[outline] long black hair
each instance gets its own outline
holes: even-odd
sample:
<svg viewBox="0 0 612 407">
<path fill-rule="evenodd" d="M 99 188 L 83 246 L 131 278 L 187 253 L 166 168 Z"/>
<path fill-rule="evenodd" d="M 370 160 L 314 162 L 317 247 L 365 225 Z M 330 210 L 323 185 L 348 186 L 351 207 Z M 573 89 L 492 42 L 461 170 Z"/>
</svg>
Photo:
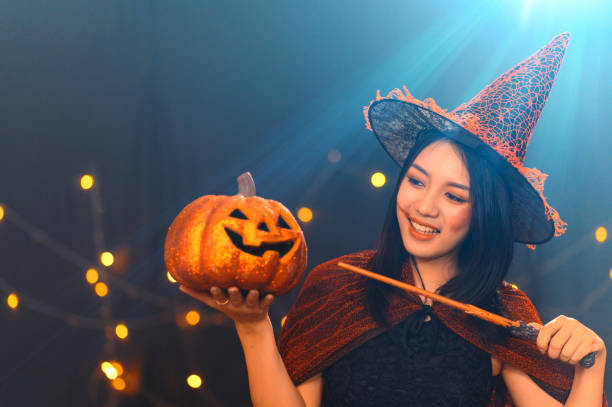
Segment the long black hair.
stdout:
<svg viewBox="0 0 612 407">
<path fill-rule="evenodd" d="M 496 313 L 504 313 L 500 306 L 496 290 L 508 272 L 512 260 L 514 237 L 512 224 L 511 205 L 512 193 L 491 162 L 485 158 L 490 152 L 482 148 L 469 147 L 438 131 L 428 130 L 420 133 L 404 163 L 388 206 L 384 222 L 375 247 L 375 252 L 368 264 L 368 269 L 392 278 L 401 279 L 402 264 L 412 256 L 405 249 L 399 228 L 396 208 L 398 191 L 408 169 L 422 150 L 434 142 L 442 140 L 451 143 L 459 154 L 467 168 L 470 179 L 470 199 L 472 203 L 472 214 L 468 233 L 460 244 L 457 256 L 457 274 L 437 290 L 441 294 L 462 302 L 469 303 Z M 393 287 L 369 278 L 367 284 L 368 307 L 372 315 L 378 323 L 384 326 L 391 326 L 385 311 L 390 301 L 389 294 Z M 488 323 L 484 323 L 481 331 L 483 340 L 494 340 L 503 335 L 503 331 Z"/>
</svg>

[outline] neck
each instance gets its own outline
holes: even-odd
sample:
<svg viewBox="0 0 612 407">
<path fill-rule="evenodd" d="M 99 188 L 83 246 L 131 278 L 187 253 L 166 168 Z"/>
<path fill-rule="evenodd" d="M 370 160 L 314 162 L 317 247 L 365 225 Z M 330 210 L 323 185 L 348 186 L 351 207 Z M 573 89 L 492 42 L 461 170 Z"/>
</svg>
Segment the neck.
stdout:
<svg viewBox="0 0 612 407">
<path fill-rule="evenodd" d="M 413 256 L 413 261 L 415 262 L 426 289 L 429 291 L 435 291 L 453 277 L 457 272 L 456 259 L 451 257 L 445 257 L 433 259 L 418 258 Z M 420 285 L 420 281 L 415 269 L 413 270 L 414 280 L 417 285 Z"/>
</svg>

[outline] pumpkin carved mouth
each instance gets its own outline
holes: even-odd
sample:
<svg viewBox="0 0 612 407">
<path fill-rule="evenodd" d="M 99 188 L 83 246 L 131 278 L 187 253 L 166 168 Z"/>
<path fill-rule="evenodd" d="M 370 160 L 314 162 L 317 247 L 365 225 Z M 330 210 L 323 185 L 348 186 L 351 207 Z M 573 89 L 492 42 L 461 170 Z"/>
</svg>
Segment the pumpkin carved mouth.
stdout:
<svg viewBox="0 0 612 407">
<path fill-rule="evenodd" d="M 275 243 L 262 243 L 258 246 L 249 246 L 243 244 L 243 240 L 241 235 L 225 227 L 224 228 L 230 239 L 235 246 L 242 251 L 261 258 L 265 252 L 270 250 L 278 252 L 280 259 L 289 252 L 294 245 L 295 240 L 292 240 Z"/>
</svg>

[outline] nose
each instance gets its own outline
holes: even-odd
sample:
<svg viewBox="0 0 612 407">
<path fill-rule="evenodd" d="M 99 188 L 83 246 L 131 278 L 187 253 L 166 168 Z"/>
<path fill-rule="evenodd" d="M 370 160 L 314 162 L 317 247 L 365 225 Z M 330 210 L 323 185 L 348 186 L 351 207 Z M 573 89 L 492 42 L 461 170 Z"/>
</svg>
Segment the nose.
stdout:
<svg viewBox="0 0 612 407">
<path fill-rule="evenodd" d="M 415 208 L 417 212 L 421 215 L 425 217 L 434 217 L 438 216 L 438 204 L 436 195 L 433 190 L 429 189 L 430 190 L 424 192 L 416 203 Z"/>
</svg>

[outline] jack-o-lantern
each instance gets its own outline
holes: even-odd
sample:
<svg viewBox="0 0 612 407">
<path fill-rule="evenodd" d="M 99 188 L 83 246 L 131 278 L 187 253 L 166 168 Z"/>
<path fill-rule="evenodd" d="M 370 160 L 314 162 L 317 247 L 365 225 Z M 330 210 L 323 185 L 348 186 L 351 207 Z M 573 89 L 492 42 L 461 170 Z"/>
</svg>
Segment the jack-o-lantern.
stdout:
<svg viewBox="0 0 612 407">
<path fill-rule="evenodd" d="M 168 271 L 180 283 L 196 290 L 207 290 L 214 286 L 225 288 L 237 286 L 243 290 L 258 289 L 261 294 L 270 293 L 279 296 L 291 291 L 299 282 L 305 270 L 307 258 L 307 250 L 303 232 L 289 210 L 279 202 L 255 196 L 255 187 L 249 172 L 238 177 L 239 195 L 229 196 L 208 195 L 199 198 L 185 207 L 170 225 L 165 243 L 165 260 Z"/>
</svg>

